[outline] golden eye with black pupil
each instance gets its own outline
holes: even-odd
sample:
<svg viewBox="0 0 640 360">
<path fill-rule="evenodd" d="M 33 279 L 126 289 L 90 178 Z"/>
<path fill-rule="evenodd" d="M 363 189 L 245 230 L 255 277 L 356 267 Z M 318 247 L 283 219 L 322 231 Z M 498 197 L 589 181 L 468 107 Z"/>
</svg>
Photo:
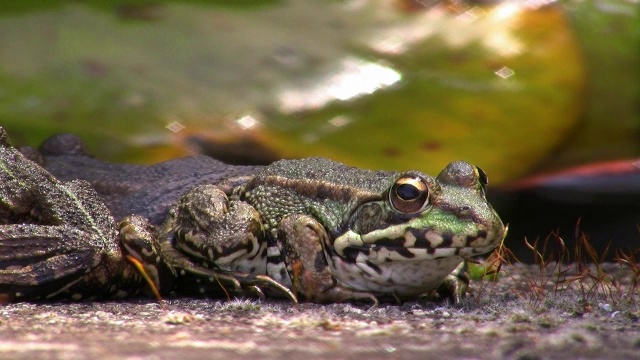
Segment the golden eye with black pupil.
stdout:
<svg viewBox="0 0 640 360">
<path fill-rule="evenodd" d="M 412 175 L 407 175 L 398 179 L 392 187 L 389 193 L 389 200 L 393 208 L 400 213 L 411 214 L 422 211 L 428 203 L 429 189 L 425 180 L 420 177 Z"/>
</svg>

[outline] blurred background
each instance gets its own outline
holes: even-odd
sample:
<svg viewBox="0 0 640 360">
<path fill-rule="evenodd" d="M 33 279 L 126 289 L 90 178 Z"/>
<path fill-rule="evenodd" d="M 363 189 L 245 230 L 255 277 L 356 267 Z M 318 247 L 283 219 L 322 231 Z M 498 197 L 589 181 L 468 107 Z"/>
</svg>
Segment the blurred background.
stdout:
<svg viewBox="0 0 640 360">
<path fill-rule="evenodd" d="M 489 174 L 491 200 L 511 230 L 506 244 L 525 261 L 530 255 L 523 242 L 561 237 L 569 247 L 584 233 L 601 254 L 610 242 L 614 248 L 640 249 L 640 17 L 638 0 L 523 0 L 519 1 L 351 0 L 265 0 L 102 1 L 24 0 L 0 3 L 0 121 L 16 145 L 36 145 L 55 133 L 72 132 L 82 136 L 97 157 L 109 161 L 151 163 L 200 152 L 236 164 L 263 164 L 282 158 L 325 156 L 359 167 L 396 170 L 417 169 L 435 175 L 452 160 L 466 160 L 481 167 Z"/>
</svg>

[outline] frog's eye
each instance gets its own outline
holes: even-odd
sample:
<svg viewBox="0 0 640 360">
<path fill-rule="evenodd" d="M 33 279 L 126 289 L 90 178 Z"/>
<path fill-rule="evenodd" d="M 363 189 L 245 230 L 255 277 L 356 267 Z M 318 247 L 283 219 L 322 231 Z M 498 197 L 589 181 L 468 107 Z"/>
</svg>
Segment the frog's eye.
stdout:
<svg viewBox="0 0 640 360">
<path fill-rule="evenodd" d="M 416 213 L 423 210 L 428 203 L 429 193 L 429 188 L 426 181 L 419 176 L 411 175 L 407 175 L 398 179 L 392 187 L 389 194 L 389 200 L 394 209 L 399 212 L 409 214 Z"/>
<path fill-rule="evenodd" d="M 476 166 L 478 177 L 480 183 L 484 188 L 487 184 L 488 186 L 488 178 L 484 170 L 479 167 Z"/>
</svg>

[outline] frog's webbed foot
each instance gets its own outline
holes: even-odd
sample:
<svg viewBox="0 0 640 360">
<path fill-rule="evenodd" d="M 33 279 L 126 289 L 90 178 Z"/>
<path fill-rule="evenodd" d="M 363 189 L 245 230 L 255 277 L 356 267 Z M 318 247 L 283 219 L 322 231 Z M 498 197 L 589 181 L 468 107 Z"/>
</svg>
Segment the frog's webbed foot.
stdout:
<svg viewBox="0 0 640 360">
<path fill-rule="evenodd" d="M 454 304 L 459 304 L 465 297 L 469 288 L 469 283 L 470 281 L 468 273 L 468 265 L 466 261 L 463 261 L 453 272 L 446 277 L 442 284 L 438 287 L 437 292 L 440 297 L 444 299 L 447 299 Z"/>
<path fill-rule="evenodd" d="M 162 251 L 166 260 L 175 270 L 177 274 L 176 291 L 181 294 L 199 296 L 205 295 L 215 297 L 247 297 L 265 299 L 264 290 L 282 296 L 297 304 L 297 298 L 289 289 L 267 276 L 235 272 L 214 268 L 209 268 L 207 264 L 201 265 L 197 264 L 190 258 L 175 249 L 170 242 L 162 242 Z"/>
<path fill-rule="evenodd" d="M 354 290 L 337 285 L 325 291 L 321 295 L 317 294 L 307 297 L 311 301 L 321 303 L 331 303 L 336 302 L 340 303 L 345 302 L 352 302 L 365 303 L 369 304 L 368 310 L 373 309 L 379 306 L 380 301 L 374 294 L 367 292 Z"/>
</svg>

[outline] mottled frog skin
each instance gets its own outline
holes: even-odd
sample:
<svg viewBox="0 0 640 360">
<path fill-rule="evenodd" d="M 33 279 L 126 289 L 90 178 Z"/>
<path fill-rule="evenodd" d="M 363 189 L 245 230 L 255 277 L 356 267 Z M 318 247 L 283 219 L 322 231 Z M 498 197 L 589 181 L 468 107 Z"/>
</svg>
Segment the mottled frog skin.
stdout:
<svg viewBox="0 0 640 360">
<path fill-rule="evenodd" d="M 103 241 L 119 249 L 118 264 L 129 271 L 138 289 L 145 286 L 126 259 L 132 257 L 142 262 L 153 283 L 163 292 L 218 294 L 222 291 L 238 295 L 263 296 L 263 292 L 320 303 L 365 300 L 376 304 L 379 297 L 410 298 L 434 290 L 458 302 L 464 295 L 468 281 L 461 265 L 466 258 L 489 252 L 497 246 L 505 235 L 505 228 L 485 197 L 486 175 L 478 168 L 465 162 L 452 162 L 435 178 L 417 171 L 395 172 L 362 170 L 321 158 L 279 161 L 265 167 L 239 167 L 227 165 L 203 156 L 176 160 L 151 166 L 108 164 L 90 157 L 77 137 L 66 135 L 52 138 L 37 151 L 23 148 L 24 153 L 44 169 L 5 146 L 5 152 L 16 156 L 1 155 L 0 164 L 39 168 L 42 176 L 48 176 L 46 188 L 59 190 L 79 181 L 86 181 L 94 188 L 83 192 L 97 206 L 83 218 L 100 217 L 110 230 Z M 60 200 L 41 193 L 39 198 L 28 197 L 0 210 L 6 225 L 0 225 L 0 253 L 9 250 L 3 242 L 17 242 L 14 231 L 29 222 L 37 230 L 28 235 L 43 242 L 41 231 L 44 221 L 23 215 L 28 209 L 45 207 Z M 61 213 L 56 215 L 69 233 L 83 227 L 82 215 Z M 49 274 L 30 292 L 43 297 L 50 294 L 51 283 L 64 283 L 58 276 Z M 48 257 L 31 256 L 28 264 L 1 260 L 9 255 L 0 254 L 0 273 L 8 267 L 33 266 Z M 10 295 L 18 277 L 9 275 L 0 279 L 0 291 Z M 67 242 L 69 237 L 80 243 L 83 237 L 59 234 L 49 241 L 55 244 Z M 12 198 L 5 190 L 13 193 L 22 186 L 10 183 L 0 194 L 0 200 Z M 95 241 L 86 241 L 86 251 L 103 254 L 104 250 L 94 245 Z M 22 183 L 38 188 L 36 177 L 25 175 Z M 119 228 L 110 223 L 111 216 L 107 208 L 121 220 Z M 24 253 L 34 253 L 38 250 L 25 244 Z M 3 184 L 13 176 L 0 173 Z M 76 293 L 62 292 L 77 297 L 88 295 Z"/>
</svg>

